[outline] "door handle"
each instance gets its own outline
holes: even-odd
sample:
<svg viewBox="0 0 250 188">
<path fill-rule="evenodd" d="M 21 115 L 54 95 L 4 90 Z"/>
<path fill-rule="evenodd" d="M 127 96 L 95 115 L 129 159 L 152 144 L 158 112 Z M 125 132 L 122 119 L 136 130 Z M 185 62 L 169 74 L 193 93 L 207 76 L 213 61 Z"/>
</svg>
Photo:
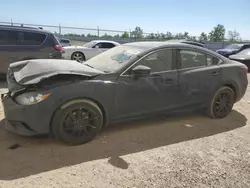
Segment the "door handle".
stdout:
<svg viewBox="0 0 250 188">
<path fill-rule="evenodd" d="M 171 78 L 163 80 L 167 83 L 172 82 L 173 82 L 173 79 L 169 79 Z"/>
<path fill-rule="evenodd" d="M 219 75 L 219 72 L 215 71 L 211 73 L 212 76 L 216 76 Z"/>
</svg>

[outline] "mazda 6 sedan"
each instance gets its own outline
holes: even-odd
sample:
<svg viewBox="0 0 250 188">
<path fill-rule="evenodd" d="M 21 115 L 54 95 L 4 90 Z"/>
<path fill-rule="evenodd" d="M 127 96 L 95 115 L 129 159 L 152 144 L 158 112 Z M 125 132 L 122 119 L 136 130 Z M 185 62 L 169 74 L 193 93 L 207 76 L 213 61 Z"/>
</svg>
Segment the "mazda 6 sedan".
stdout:
<svg viewBox="0 0 250 188">
<path fill-rule="evenodd" d="M 230 113 L 235 102 L 239 101 L 244 96 L 248 84 L 247 75 L 248 70 L 245 65 L 229 59 L 207 49 L 193 45 L 167 42 L 136 42 L 117 46 L 89 60 L 84 64 L 69 60 L 62 60 L 42 59 L 30 60 L 13 63 L 9 66 L 7 77 L 9 92 L 2 95 L 2 100 L 6 122 L 5 126 L 7 130 L 22 135 L 51 134 L 68 144 L 81 144 L 92 140 L 101 129 L 112 123 L 132 119 L 147 117 L 153 115 L 186 110 L 203 110 L 212 118 L 223 118 Z"/>
</svg>

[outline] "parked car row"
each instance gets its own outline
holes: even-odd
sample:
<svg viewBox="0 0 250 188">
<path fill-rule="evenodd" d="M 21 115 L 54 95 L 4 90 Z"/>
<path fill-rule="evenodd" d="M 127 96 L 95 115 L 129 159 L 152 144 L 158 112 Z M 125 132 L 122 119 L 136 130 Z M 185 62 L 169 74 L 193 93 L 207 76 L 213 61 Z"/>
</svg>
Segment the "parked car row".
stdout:
<svg viewBox="0 0 250 188">
<path fill-rule="evenodd" d="M 223 56 L 228 58 L 232 60 L 234 60 L 240 62 L 244 64 L 249 68 L 250 68 L 250 44 L 248 43 L 244 43 L 246 44 L 232 44 L 227 46 L 226 48 L 217 50 L 216 52 Z"/>
<path fill-rule="evenodd" d="M 56 37 L 51 33 L 42 29 L 10 26 L 0 26 L 0 56 L 2 64 L 0 71 L 7 73 L 8 92 L 1 95 L 5 116 L 5 128 L 14 133 L 28 136 L 46 134 L 51 134 L 66 143 L 73 144 L 81 144 L 92 140 L 100 130 L 111 123 L 171 112 L 201 110 L 205 112 L 212 118 L 222 118 L 227 116 L 231 111 L 235 102 L 239 101 L 245 94 L 248 83 L 247 76 L 248 68 L 245 64 L 249 64 L 250 49 L 241 49 L 245 46 L 241 44 L 237 51 L 230 51 L 237 54 L 229 56 L 221 51 L 214 52 L 206 48 L 203 43 L 185 40 L 158 42 L 134 42 L 121 45 L 117 42 L 101 40 L 94 40 L 82 46 L 67 46 L 61 47 L 60 39 Z"/>
<path fill-rule="evenodd" d="M 81 46 L 72 46 L 70 40 L 68 39 L 56 37 L 52 32 L 46 31 L 41 28 L 28 27 L 20 26 L 16 26 L 0 25 L 0 60 L 1 64 L 0 69 L 0 74 L 6 74 L 7 70 L 10 63 L 18 61 L 36 59 L 68 59 L 77 61 L 82 62 L 87 60 L 103 52 L 121 44 L 113 41 L 97 40 L 92 41 Z"/>
</svg>

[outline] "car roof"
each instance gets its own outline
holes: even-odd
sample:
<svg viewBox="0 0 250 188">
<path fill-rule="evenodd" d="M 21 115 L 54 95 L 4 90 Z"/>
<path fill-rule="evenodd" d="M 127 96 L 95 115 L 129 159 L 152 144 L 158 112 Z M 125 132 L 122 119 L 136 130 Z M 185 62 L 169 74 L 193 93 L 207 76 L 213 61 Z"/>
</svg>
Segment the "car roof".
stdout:
<svg viewBox="0 0 250 188">
<path fill-rule="evenodd" d="M 115 41 L 105 40 L 93 40 L 90 42 L 107 42 L 116 44 L 120 44 L 119 43 Z"/>
<path fill-rule="evenodd" d="M 42 33 L 49 33 L 51 34 L 52 32 L 45 30 L 44 30 L 40 28 L 33 27 L 19 26 L 4 25 L 0 25 L 0 29 L 14 30 L 21 31 L 32 31 Z"/>
<path fill-rule="evenodd" d="M 213 55 L 218 57 L 221 59 L 225 59 L 224 57 L 213 51 L 206 48 L 191 44 L 177 42 L 161 41 L 156 41 L 152 42 L 134 42 L 122 44 L 125 46 L 129 46 L 133 47 L 140 48 L 144 49 L 142 53 L 140 54 L 142 55 L 151 51 L 164 48 L 189 48 L 191 51 L 192 49 L 195 50 L 202 51 Z"/>
<path fill-rule="evenodd" d="M 128 46 L 132 46 L 142 48 L 148 48 L 146 49 L 154 48 L 171 47 L 196 47 L 196 46 L 184 43 L 177 42 L 171 41 L 156 41 L 150 42 L 147 41 L 143 42 L 134 42 L 122 44 Z M 197 46 L 199 49 L 201 48 Z"/>
</svg>

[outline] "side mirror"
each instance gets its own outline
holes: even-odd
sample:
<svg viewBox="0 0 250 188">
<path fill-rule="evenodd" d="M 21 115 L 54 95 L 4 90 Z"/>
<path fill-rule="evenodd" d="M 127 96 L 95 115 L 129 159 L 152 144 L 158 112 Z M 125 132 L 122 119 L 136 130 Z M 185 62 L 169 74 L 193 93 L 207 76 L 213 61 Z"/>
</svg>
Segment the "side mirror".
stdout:
<svg viewBox="0 0 250 188">
<path fill-rule="evenodd" d="M 137 78 L 147 76 L 151 73 L 151 68 L 150 68 L 146 66 L 141 65 L 137 65 L 139 66 L 134 67 L 131 72 L 131 76 L 135 78 Z"/>
<path fill-rule="evenodd" d="M 93 48 L 99 48 L 99 46 L 97 45 Z"/>
</svg>

